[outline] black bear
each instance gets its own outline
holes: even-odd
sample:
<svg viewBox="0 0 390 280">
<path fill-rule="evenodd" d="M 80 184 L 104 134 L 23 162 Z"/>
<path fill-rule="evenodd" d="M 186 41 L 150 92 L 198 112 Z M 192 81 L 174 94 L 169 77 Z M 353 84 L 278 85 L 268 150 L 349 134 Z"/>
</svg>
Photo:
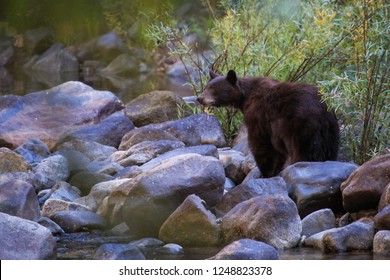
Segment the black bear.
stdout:
<svg viewBox="0 0 390 280">
<path fill-rule="evenodd" d="M 300 161 L 324 161 L 337 159 L 339 143 L 339 127 L 337 119 L 333 111 L 328 111 L 326 104 L 322 102 L 318 89 L 314 86 L 307 84 L 283 82 L 267 77 L 238 77 L 234 71 L 230 70 L 226 76 L 220 76 L 210 71 L 210 80 L 202 94 L 198 98 L 198 102 L 205 106 L 232 106 L 239 109 L 243 112 L 244 122 L 247 127 L 249 145 L 259 169 L 264 177 L 274 177 L 287 166 Z"/>
</svg>

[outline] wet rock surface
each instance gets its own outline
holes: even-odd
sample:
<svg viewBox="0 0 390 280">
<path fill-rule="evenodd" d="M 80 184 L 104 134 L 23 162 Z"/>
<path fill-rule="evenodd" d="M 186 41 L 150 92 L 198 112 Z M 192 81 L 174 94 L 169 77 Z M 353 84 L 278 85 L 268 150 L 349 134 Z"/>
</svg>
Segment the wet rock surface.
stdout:
<svg viewBox="0 0 390 280">
<path fill-rule="evenodd" d="M 298 208 L 299 214 L 303 217 L 317 210 L 325 208 L 329 208 L 336 212 L 343 211 L 343 203 L 340 188 L 341 185 L 357 167 L 357 165 L 349 163 L 335 162 L 329 161 L 327 162 L 300 162 L 292 165 L 283 170 L 280 175 L 285 180 L 289 190 L 289 194 L 296 203 Z"/>
</svg>

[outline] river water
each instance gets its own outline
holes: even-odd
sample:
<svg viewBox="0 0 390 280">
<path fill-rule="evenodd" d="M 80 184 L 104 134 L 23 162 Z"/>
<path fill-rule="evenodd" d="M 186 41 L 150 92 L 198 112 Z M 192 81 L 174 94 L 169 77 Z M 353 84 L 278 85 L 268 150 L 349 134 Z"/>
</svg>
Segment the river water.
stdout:
<svg viewBox="0 0 390 280">
<path fill-rule="evenodd" d="M 190 87 L 186 85 L 184 80 L 176 80 L 167 76 L 165 73 L 154 72 L 139 74 L 125 74 L 120 76 L 106 77 L 96 74 L 87 78 L 78 73 L 71 73 L 62 75 L 54 80 L 49 73 L 40 73 L 40 75 L 33 75 L 21 67 L 16 65 L 8 65 L 0 69 L 0 94 L 4 95 L 9 94 L 24 95 L 30 93 L 48 89 L 68 81 L 79 81 L 88 85 L 97 90 L 106 90 L 113 93 L 125 104 L 142 94 L 157 90 L 168 90 L 173 91 L 183 97 L 194 94 Z"/>
<path fill-rule="evenodd" d="M 93 259 L 96 251 L 100 246 L 106 243 L 121 243 L 125 244 L 133 241 L 131 237 L 123 236 L 111 236 L 97 232 L 92 233 L 82 233 L 64 234 L 58 238 L 57 258 L 65 260 L 76 259 L 76 260 Z M 340 253 L 324 253 L 317 249 L 298 247 L 285 250 L 279 250 L 280 259 L 285 260 L 378 260 L 389 259 L 388 257 L 384 257 L 365 251 L 360 251 Z M 203 247 L 199 248 L 184 248 L 183 252 L 178 254 L 167 254 L 156 251 L 152 249 L 144 253 L 147 259 L 164 260 L 200 260 L 210 258 L 220 251 L 221 247 Z"/>
</svg>

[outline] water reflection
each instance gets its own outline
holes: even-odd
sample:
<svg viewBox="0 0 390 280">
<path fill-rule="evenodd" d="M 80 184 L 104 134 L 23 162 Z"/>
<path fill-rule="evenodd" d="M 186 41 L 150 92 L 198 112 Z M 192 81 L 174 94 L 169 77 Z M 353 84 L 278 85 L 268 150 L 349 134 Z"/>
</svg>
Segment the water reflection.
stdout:
<svg viewBox="0 0 390 280">
<path fill-rule="evenodd" d="M 102 244 L 109 243 L 128 243 L 132 241 L 132 237 L 121 236 L 123 237 L 105 235 L 101 233 L 96 232 L 94 233 L 81 233 L 65 234 L 58 238 L 57 247 L 57 259 L 93 259 L 95 252 Z M 377 255 L 369 251 L 357 251 L 341 253 L 324 253 L 317 249 L 300 247 L 284 250 L 279 250 L 280 259 L 285 260 L 388 260 L 388 257 Z M 162 254 L 152 249 L 144 253 L 147 259 L 168 260 L 198 260 L 207 259 L 213 256 L 219 252 L 222 249 L 218 247 L 198 247 L 196 248 L 184 248 L 184 253 L 179 255 L 176 254 L 172 255 Z"/>
<path fill-rule="evenodd" d="M 107 90 L 112 92 L 120 98 L 125 104 L 141 94 L 156 90 L 170 90 L 175 92 L 182 96 L 190 96 L 194 93 L 189 86 L 184 85 L 186 81 L 170 79 L 165 73 L 136 74 L 123 76 L 103 76 L 93 71 L 89 73 L 87 69 L 81 73 L 77 72 L 57 73 L 48 73 L 37 71 L 29 71 L 16 66 L 14 68 L 8 69 L 4 67 L 0 67 L 0 93 L 3 95 L 9 94 L 22 95 L 51 88 L 67 81 L 80 81 L 88 85 L 97 90 Z"/>
<path fill-rule="evenodd" d="M 279 251 L 280 257 L 283 260 L 372 260 L 374 255 L 370 252 L 363 251 L 359 251 L 340 253 L 324 253 L 316 249 L 310 248 L 291 248 L 293 249 L 283 250 Z"/>
</svg>

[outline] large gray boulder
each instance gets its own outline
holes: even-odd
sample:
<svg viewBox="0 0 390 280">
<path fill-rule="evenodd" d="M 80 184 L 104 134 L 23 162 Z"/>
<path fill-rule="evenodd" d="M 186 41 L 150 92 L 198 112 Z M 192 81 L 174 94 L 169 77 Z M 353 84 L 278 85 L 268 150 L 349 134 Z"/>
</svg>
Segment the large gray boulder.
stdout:
<svg viewBox="0 0 390 280">
<path fill-rule="evenodd" d="M 197 196 L 193 194 L 188 196 L 184 201 L 168 218 L 161 227 L 159 233 L 159 239 L 167 243 L 175 243 L 183 246 L 198 247 L 217 246 L 220 242 L 220 227 L 215 216 L 208 210 L 206 208 L 203 201 Z"/>
<path fill-rule="evenodd" d="M 355 164 L 330 161 L 326 162 L 298 162 L 288 167 L 280 173 L 286 182 L 290 195 L 297 205 L 299 213 L 302 218 L 315 211 L 325 208 L 331 208 L 334 212 L 343 211 L 342 199 L 341 195 L 340 186 L 357 167 Z"/>
<path fill-rule="evenodd" d="M 218 216 L 222 216 L 232 209 L 237 204 L 254 197 L 264 195 L 275 194 L 279 194 L 283 195 L 288 196 L 287 187 L 285 181 L 280 177 L 273 177 L 275 178 L 257 179 L 252 179 L 248 180 L 237 186 L 232 189 L 225 194 L 220 202 L 216 205 L 215 210 Z"/>
<path fill-rule="evenodd" d="M 336 219 L 334 213 L 329 209 L 322 209 L 317 211 L 316 211 L 308 215 L 303 219 L 302 220 L 302 235 L 308 237 L 312 235 L 329 229 L 336 228 Z"/>
<path fill-rule="evenodd" d="M 0 143 L 4 146 L 15 148 L 23 144 L 28 140 L 34 138 L 40 138 L 51 150 L 64 131 L 99 123 L 108 116 L 123 107 L 122 103 L 115 95 L 110 92 L 104 91 L 97 91 L 86 85 L 80 82 L 67 82 L 51 89 L 20 96 L 12 95 L 0 96 Z"/>
<path fill-rule="evenodd" d="M 166 159 L 156 166 L 147 170 L 128 182 L 121 185 L 114 190 L 103 202 L 97 212 L 109 218 L 113 225 L 118 224 L 124 220 L 132 231 L 132 233 L 141 237 L 157 237 L 160 228 L 163 223 L 190 194 L 195 194 L 204 200 L 209 206 L 214 206 L 222 197 L 225 178 L 223 167 L 219 161 L 213 157 L 203 156 L 195 154 L 187 154 Z"/>
<path fill-rule="evenodd" d="M 226 142 L 223 131 L 219 122 L 216 117 L 203 114 L 196 114 L 182 119 L 155 124 L 151 124 L 131 131 L 124 136 L 118 150 L 126 150 L 137 143 L 148 140 L 178 140 L 184 142 L 188 146 L 192 146 L 204 144 L 213 144 L 218 147 L 222 147 L 226 146 Z M 154 138 L 153 135 L 157 135 Z"/>
<path fill-rule="evenodd" d="M 65 142 L 71 141 L 77 139 L 87 141 L 100 143 L 100 144 L 114 147 L 118 147 L 120 143 L 122 138 L 126 133 L 134 128 L 132 121 L 128 117 L 124 115 L 123 110 L 121 110 L 112 114 L 105 118 L 92 123 L 89 123 L 85 125 L 75 126 L 68 129 L 61 134 L 58 141 L 55 145 L 59 145 Z"/>
<path fill-rule="evenodd" d="M 244 238 L 248 238 L 262 241 L 279 249 L 291 248 L 297 246 L 301 236 L 302 226 L 295 203 L 288 196 L 282 195 L 264 195 L 252 198 L 238 204 L 225 215 L 222 219 L 222 232 L 224 240 L 227 243 Z"/>
<path fill-rule="evenodd" d="M 27 220 L 17 217 L 2 213 L 0 213 L 0 260 L 33 260 L 54 259 L 56 256 L 56 243 L 49 229 L 42 226 L 35 222 Z"/>
</svg>

